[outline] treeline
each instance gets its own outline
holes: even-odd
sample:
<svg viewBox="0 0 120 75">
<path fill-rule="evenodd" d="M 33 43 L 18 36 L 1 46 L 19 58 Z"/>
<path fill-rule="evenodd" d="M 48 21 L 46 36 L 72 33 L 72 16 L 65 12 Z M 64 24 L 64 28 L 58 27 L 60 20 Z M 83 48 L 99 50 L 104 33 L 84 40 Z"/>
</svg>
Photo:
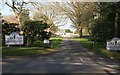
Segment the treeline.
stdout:
<svg viewBox="0 0 120 75">
<path fill-rule="evenodd" d="M 69 18 L 72 22 L 74 28 L 75 26 L 76 30 L 76 34 L 77 32 L 82 38 L 84 35 L 83 31 L 84 32 L 85 31 L 88 33 L 92 40 L 100 42 L 105 42 L 105 41 L 113 38 L 114 37 L 120 37 L 120 2 L 66 2 L 64 3 L 60 2 L 48 3 L 33 2 L 32 1 L 31 6 L 34 6 L 30 8 L 33 10 L 29 10 L 25 8 L 24 7 L 31 2 L 27 3 L 21 2 L 24 4 L 20 5 L 18 5 L 16 4 L 20 2 L 15 1 L 17 2 L 12 1 L 12 4 L 9 4 L 9 2 L 6 2 L 6 6 L 7 5 L 11 8 L 12 6 L 12 9 L 15 14 L 17 19 L 18 19 L 19 25 L 20 30 L 24 31 L 26 34 L 30 34 L 33 36 L 31 36 L 27 35 L 30 37 L 35 36 L 33 40 L 40 37 L 43 32 L 42 31 L 46 29 L 47 29 L 48 33 L 49 31 L 53 33 L 57 32 L 59 24 L 66 22 Z M 30 14 L 29 11 L 31 11 L 32 12 L 33 20 L 30 19 L 32 18 L 28 15 Z M 18 8 L 21 7 L 21 9 Z"/>
<path fill-rule="evenodd" d="M 13 32 L 17 32 L 17 33 L 24 36 L 24 45 L 28 46 L 32 46 L 34 43 L 35 42 L 39 40 L 39 41 L 43 41 L 45 39 L 49 39 L 51 35 L 51 32 L 48 32 L 44 30 L 46 29 L 50 26 L 46 25 L 48 24 L 41 21 L 31 21 L 33 20 L 26 21 L 24 22 L 24 26 L 22 27 L 22 31 L 23 33 L 22 34 L 20 33 L 21 31 L 18 24 L 14 23 L 9 23 L 3 20 L 1 21 L 3 21 L 2 24 L 2 44 L 4 47 L 5 43 L 5 35 L 11 35 L 9 34 Z"/>
<path fill-rule="evenodd" d="M 109 40 L 113 38 L 114 37 L 119 37 L 120 39 L 120 2 L 112 2 L 108 3 L 106 2 L 102 2 L 104 3 L 100 3 L 98 4 L 99 8 L 99 13 L 97 14 L 99 14 L 97 19 L 95 19 L 91 28 L 92 34 L 92 38 L 97 41 L 104 42 L 107 40 Z"/>
<path fill-rule="evenodd" d="M 66 15 L 72 22 L 74 27 L 77 29 L 76 32 L 77 33 L 80 35 L 80 38 L 84 36 L 84 33 L 83 32 L 85 31 L 90 35 L 91 39 L 97 41 L 101 42 L 105 42 L 105 41 L 110 39 L 114 37 L 120 37 L 120 2 L 76 2 L 72 1 L 74 2 L 57 3 L 53 3 L 52 5 L 56 8 L 57 8 L 58 11 L 63 12 L 62 14 Z"/>
</svg>

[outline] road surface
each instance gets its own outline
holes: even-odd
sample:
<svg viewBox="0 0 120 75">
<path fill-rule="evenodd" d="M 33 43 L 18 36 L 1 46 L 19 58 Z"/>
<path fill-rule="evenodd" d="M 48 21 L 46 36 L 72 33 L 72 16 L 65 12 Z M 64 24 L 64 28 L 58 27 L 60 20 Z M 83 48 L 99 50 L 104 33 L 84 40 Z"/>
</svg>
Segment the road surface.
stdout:
<svg viewBox="0 0 120 75">
<path fill-rule="evenodd" d="M 78 42 L 73 40 L 65 39 L 62 43 L 60 48 L 57 53 L 51 54 L 51 55 L 35 57 L 36 58 L 9 58 L 3 59 L 2 64 L 2 72 L 5 73 L 102 73 L 108 75 L 112 75 L 112 73 L 118 73 L 119 71 L 118 67 L 118 62 L 113 60 L 102 57 L 90 51 L 84 47 L 83 46 L 82 44 Z"/>
</svg>

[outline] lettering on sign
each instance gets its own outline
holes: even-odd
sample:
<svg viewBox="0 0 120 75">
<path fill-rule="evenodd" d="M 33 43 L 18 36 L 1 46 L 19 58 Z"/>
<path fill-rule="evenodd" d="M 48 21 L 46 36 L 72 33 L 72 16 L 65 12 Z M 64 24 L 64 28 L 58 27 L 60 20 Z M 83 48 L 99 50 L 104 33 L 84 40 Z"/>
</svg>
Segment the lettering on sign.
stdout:
<svg viewBox="0 0 120 75">
<path fill-rule="evenodd" d="M 9 35 L 5 35 L 5 44 L 8 45 L 22 45 L 24 41 L 23 38 L 23 36 L 20 36 L 18 33 L 14 32 L 13 32 Z"/>
<path fill-rule="evenodd" d="M 115 38 L 111 39 L 113 40 L 107 41 L 107 44 L 106 49 L 109 50 L 120 51 L 120 39 L 116 37 Z"/>
</svg>

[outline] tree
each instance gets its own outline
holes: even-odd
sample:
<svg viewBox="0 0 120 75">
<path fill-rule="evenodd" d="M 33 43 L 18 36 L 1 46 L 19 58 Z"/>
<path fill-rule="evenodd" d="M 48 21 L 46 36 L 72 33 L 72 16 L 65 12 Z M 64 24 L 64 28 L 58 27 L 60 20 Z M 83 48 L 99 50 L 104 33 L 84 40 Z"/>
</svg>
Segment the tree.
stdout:
<svg viewBox="0 0 120 75">
<path fill-rule="evenodd" d="M 116 2 L 115 4 L 116 8 L 116 14 L 115 19 L 115 23 L 116 27 L 115 25 L 116 29 L 116 36 L 120 38 L 120 2 Z"/>
<path fill-rule="evenodd" d="M 64 12 L 64 14 L 68 16 L 73 23 L 74 25 L 77 29 L 80 35 L 82 36 L 82 32 L 84 31 L 82 31 L 86 26 L 89 33 L 89 26 L 91 21 L 94 17 L 94 12 L 95 12 L 97 7 L 96 6 L 94 3 L 88 3 L 74 2 L 68 2 L 66 3 L 57 3 L 53 4 L 62 12 Z"/>
<path fill-rule="evenodd" d="M 10 23 L 4 20 L 2 20 L 2 45 L 6 44 L 5 43 L 5 35 L 10 35 L 10 33 L 15 32 L 19 32 L 20 31 L 18 27 L 18 24 L 16 23 Z"/>
<path fill-rule="evenodd" d="M 35 40 L 39 40 L 43 41 L 45 39 L 49 39 L 50 37 L 50 33 L 45 32 L 44 30 L 47 28 L 48 28 L 48 27 L 47 23 L 45 23 L 42 21 L 25 21 L 24 24 L 25 25 L 23 29 L 24 30 L 24 34 L 26 38 L 27 41 L 26 42 L 28 46 L 33 44 L 33 42 L 37 41 Z"/>
<path fill-rule="evenodd" d="M 73 33 L 70 29 L 66 29 L 65 32 L 68 33 Z"/>
<path fill-rule="evenodd" d="M 55 34 L 56 30 L 57 32 L 58 26 L 60 23 L 65 24 L 66 24 L 67 20 L 66 22 L 67 19 L 65 18 L 67 17 L 62 14 L 60 14 L 60 12 L 51 4 L 53 3 L 33 3 L 34 7 L 37 9 L 37 13 L 33 13 L 34 17 L 34 19 L 36 19 L 40 21 L 41 20 L 45 21 L 49 26 L 50 27 L 46 30 L 49 32 L 53 32 L 51 33 Z"/>
<path fill-rule="evenodd" d="M 23 24 L 24 23 L 22 23 L 24 19 L 26 17 L 28 17 L 28 12 L 27 14 L 28 9 L 27 11 L 24 6 L 28 3 L 24 2 L 24 0 L 18 1 L 20 0 L 11 0 L 11 2 L 7 0 L 5 2 L 6 5 L 10 7 L 13 11 L 19 23 L 19 27 L 21 31 L 22 30 Z M 23 15 L 24 17 L 23 19 Z"/>
<path fill-rule="evenodd" d="M 93 37 L 96 41 L 105 42 L 106 42 L 106 40 L 112 39 L 114 37 L 119 37 L 120 33 L 119 35 L 119 28 L 120 24 L 118 22 L 119 17 L 118 14 L 119 14 L 118 11 L 119 13 L 118 8 L 120 8 L 117 3 L 116 3 L 110 2 L 112 3 L 100 3 L 99 6 L 100 11 L 99 14 L 100 14 L 99 18 L 95 20 L 93 25 L 92 32 Z"/>
</svg>

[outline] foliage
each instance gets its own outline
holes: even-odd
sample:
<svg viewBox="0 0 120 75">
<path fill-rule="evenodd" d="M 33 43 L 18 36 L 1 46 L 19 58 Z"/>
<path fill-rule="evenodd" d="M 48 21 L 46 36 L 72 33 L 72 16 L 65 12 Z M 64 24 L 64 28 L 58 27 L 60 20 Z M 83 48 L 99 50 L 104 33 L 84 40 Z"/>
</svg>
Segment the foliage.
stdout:
<svg viewBox="0 0 120 75">
<path fill-rule="evenodd" d="M 94 16 L 94 12 L 95 12 L 97 8 L 95 4 L 93 3 L 92 3 L 84 2 L 86 3 L 78 2 L 73 1 L 73 2 L 59 3 L 55 3 L 56 7 L 61 11 L 64 12 L 65 15 L 70 19 L 77 30 L 77 31 L 80 35 L 81 38 L 83 35 L 83 30 L 86 30 L 89 34 L 89 26 L 91 22 L 91 20 L 92 20 Z"/>
<path fill-rule="evenodd" d="M 19 34 L 20 29 L 16 27 L 19 25 L 15 23 L 9 23 L 4 20 L 2 20 L 2 45 L 4 45 L 5 39 L 5 35 L 10 35 L 10 33 L 14 32 L 18 32 Z"/>
<path fill-rule="evenodd" d="M 27 40 L 27 44 L 33 44 L 33 42 L 37 41 L 35 40 L 39 40 L 43 41 L 45 39 L 49 39 L 51 35 L 51 33 L 49 32 L 44 31 L 47 27 L 48 29 L 48 25 L 42 21 L 25 21 L 24 25 L 25 23 L 25 25 L 23 29 L 24 31 L 24 35 L 26 36 Z"/>
<path fill-rule="evenodd" d="M 51 35 L 51 33 L 49 32 L 43 31 L 47 28 L 48 28 L 47 24 L 41 21 L 25 21 L 24 24 L 24 26 L 22 30 L 24 31 L 24 35 L 23 33 L 24 37 L 25 43 L 26 44 L 29 46 L 33 44 L 33 42 L 37 41 L 35 40 L 40 40 L 42 43 L 44 39 L 49 39 Z M 4 46 L 5 39 L 5 35 L 8 35 L 13 32 L 18 32 L 19 33 L 20 32 L 20 28 L 18 28 L 18 24 L 13 23 L 9 23 L 3 20 L 2 24 L 3 22 L 2 27 L 2 31 L 3 35 L 2 33 L 2 41 Z"/>
<path fill-rule="evenodd" d="M 116 2 L 118 3 L 115 3 L 116 7 L 116 14 L 117 12 L 116 17 L 116 25 L 117 23 L 116 30 L 116 36 L 120 38 L 120 2 Z"/>
<path fill-rule="evenodd" d="M 46 15 L 39 11 L 34 11 L 33 13 L 32 11 L 33 17 L 33 19 L 39 21 L 47 22 L 48 18 Z"/>
<path fill-rule="evenodd" d="M 22 29 L 24 27 L 24 23 L 25 21 L 29 21 L 30 19 L 29 14 L 29 10 L 26 10 L 25 8 L 23 9 L 22 10 L 22 11 L 20 15 L 20 28 Z"/>
<path fill-rule="evenodd" d="M 73 33 L 70 29 L 66 29 L 65 32 L 68 33 Z"/>
<path fill-rule="evenodd" d="M 21 29 L 22 28 L 24 24 L 23 23 L 25 20 L 29 18 L 29 13 L 27 9 L 25 7 L 26 4 L 29 4 L 27 3 L 22 0 L 23 1 L 19 1 L 15 0 L 17 1 L 11 0 L 11 2 L 10 2 L 7 0 L 5 2 L 5 3 L 7 6 L 11 8 L 15 15 L 17 20 L 18 20 L 19 24 L 20 31 Z"/>
<path fill-rule="evenodd" d="M 108 20 L 103 19 L 99 18 L 101 19 L 97 19 L 94 23 L 94 25 L 92 29 L 92 35 L 93 39 L 99 42 L 106 42 L 106 40 L 108 40 L 112 38 L 113 36 L 114 38 L 114 28 L 113 30 L 114 26 L 110 24 L 108 24 Z"/>
<path fill-rule="evenodd" d="M 99 10 L 100 9 L 99 15 L 100 13 L 99 19 L 98 17 L 95 21 L 94 19 L 94 22 L 92 26 L 92 37 L 94 40 L 102 42 L 106 42 L 106 40 L 108 40 L 114 37 L 119 36 L 115 34 L 118 33 L 116 27 L 115 28 L 116 24 L 116 20 L 115 20 L 118 7 L 117 9 L 116 7 L 116 3 L 100 3 L 99 8 L 100 6 Z M 118 28 L 119 24 L 117 24 L 117 28 L 120 29 Z"/>
<path fill-rule="evenodd" d="M 3 36 L 4 34 L 8 35 L 12 32 L 18 32 L 19 30 L 19 28 L 17 28 L 18 24 L 14 23 L 9 23 L 4 20 L 3 19 L 2 26 L 2 32 Z"/>
<path fill-rule="evenodd" d="M 60 15 L 59 13 L 61 13 L 52 5 L 50 4 L 52 3 L 43 3 L 45 4 L 41 3 L 35 3 L 37 2 L 33 3 L 34 8 L 35 7 L 34 11 L 35 9 L 34 13 L 31 9 L 31 11 L 33 15 L 33 19 L 36 20 L 46 22 L 49 26 L 48 31 L 52 32 L 54 35 L 56 31 L 57 31 L 58 27 L 57 25 L 62 24 L 67 21 L 64 20 L 66 20 L 64 15 Z M 35 10 L 36 9 L 38 10 Z"/>
<path fill-rule="evenodd" d="M 49 27 L 46 30 L 52 32 L 54 35 L 58 28 L 57 26 L 55 26 L 55 24 L 53 22 L 51 17 L 53 17 L 53 15 L 51 15 L 51 17 L 50 16 L 48 16 L 48 14 L 43 14 L 43 12 L 40 12 L 41 11 L 33 12 L 33 19 L 38 21 L 42 21 L 48 24 Z M 51 18 L 51 19 L 50 18 Z"/>
</svg>

